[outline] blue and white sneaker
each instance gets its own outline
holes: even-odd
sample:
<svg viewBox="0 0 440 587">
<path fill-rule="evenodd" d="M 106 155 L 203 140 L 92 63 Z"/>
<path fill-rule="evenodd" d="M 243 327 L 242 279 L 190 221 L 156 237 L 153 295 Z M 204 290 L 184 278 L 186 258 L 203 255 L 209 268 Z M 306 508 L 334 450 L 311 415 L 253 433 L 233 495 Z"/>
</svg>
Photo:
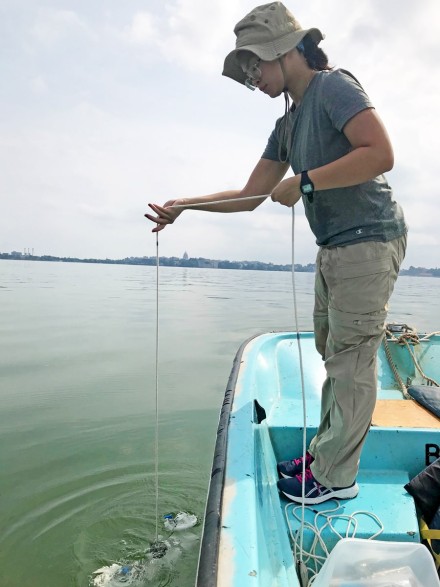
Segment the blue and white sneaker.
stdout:
<svg viewBox="0 0 440 587">
<path fill-rule="evenodd" d="M 327 488 L 319 483 L 314 477 L 311 469 L 305 470 L 305 481 L 304 502 L 302 496 L 302 474 L 295 475 L 295 477 L 280 479 L 277 484 L 280 491 L 289 499 L 299 504 L 310 505 L 318 504 L 331 499 L 350 499 L 358 496 L 359 488 L 356 481 L 348 487 L 339 487 Z"/>
<path fill-rule="evenodd" d="M 279 474 L 284 478 L 293 477 L 302 472 L 303 466 L 303 456 L 292 460 L 282 461 L 277 464 L 277 469 Z M 305 462 L 306 469 L 310 468 L 310 464 L 314 461 L 314 457 L 307 451 L 306 453 Z"/>
</svg>

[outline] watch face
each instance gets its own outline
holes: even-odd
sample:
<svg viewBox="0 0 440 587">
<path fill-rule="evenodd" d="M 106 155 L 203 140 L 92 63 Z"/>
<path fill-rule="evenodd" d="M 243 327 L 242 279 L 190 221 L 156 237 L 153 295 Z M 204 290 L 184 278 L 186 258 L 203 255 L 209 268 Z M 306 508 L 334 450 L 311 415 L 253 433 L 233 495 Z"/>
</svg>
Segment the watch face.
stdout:
<svg viewBox="0 0 440 587">
<path fill-rule="evenodd" d="M 313 186 L 310 184 L 306 184 L 302 186 L 301 191 L 305 194 L 309 194 L 313 192 Z"/>
</svg>

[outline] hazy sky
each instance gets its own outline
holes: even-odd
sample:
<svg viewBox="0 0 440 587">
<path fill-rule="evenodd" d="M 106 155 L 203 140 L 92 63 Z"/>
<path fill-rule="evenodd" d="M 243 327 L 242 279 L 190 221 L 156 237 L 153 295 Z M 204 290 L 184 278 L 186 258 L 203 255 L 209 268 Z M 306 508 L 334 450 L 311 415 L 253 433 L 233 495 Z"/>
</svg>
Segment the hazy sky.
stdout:
<svg viewBox="0 0 440 587">
<path fill-rule="evenodd" d="M 244 0 L 15 0 L 0 0 L 0 253 L 31 248 L 38 255 L 114 258 L 155 255 L 155 242 L 150 223 L 143 218 L 147 203 L 241 187 L 261 155 L 276 118 L 283 114 L 284 102 L 249 90 L 221 75 L 225 55 L 235 46 L 234 24 L 258 3 Z M 438 113 L 440 94 L 440 36 L 438 32 L 440 9 L 439 0 L 314 0 L 285 2 L 305 28 L 316 26 L 327 35 L 322 45 L 333 65 L 350 70 L 362 83 L 386 125 L 395 149 L 395 168 L 387 175 L 410 225 L 409 246 L 404 266 L 440 267 L 440 191 L 437 178 L 440 150 L 440 123 Z M 268 201 L 252 213 L 226 215 L 189 211 L 160 234 L 160 255 L 181 257 L 186 250 L 192 257 L 289 263 L 291 259 L 291 210 Z M 316 247 L 300 202 L 295 209 L 295 262 L 314 262 Z"/>
</svg>

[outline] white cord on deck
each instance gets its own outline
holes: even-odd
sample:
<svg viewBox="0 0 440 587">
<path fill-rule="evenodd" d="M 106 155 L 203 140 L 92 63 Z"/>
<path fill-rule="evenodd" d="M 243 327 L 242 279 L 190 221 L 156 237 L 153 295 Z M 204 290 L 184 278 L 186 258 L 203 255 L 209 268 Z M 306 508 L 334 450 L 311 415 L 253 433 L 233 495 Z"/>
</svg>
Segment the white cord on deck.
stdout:
<svg viewBox="0 0 440 587">
<path fill-rule="evenodd" d="M 383 524 L 379 518 L 371 512 L 365 511 L 356 511 L 349 515 L 343 513 L 344 509 L 336 498 L 331 500 L 337 506 L 319 511 L 307 506 L 307 511 L 315 513 L 313 522 L 304 522 L 303 517 L 303 507 L 290 503 L 286 504 L 285 509 L 285 514 L 292 542 L 294 546 L 294 557 L 300 551 L 301 561 L 305 556 L 305 563 L 312 563 L 314 570 L 308 567 L 313 574 L 308 583 L 308 587 L 312 585 L 319 571 L 329 554 L 329 552 L 322 535 L 326 528 L 335 534 L 338 540 L 344 538 L 354 538 L 358 532 L 359 516 L 365 516 L 371 518 L 378 526 L 378 531 L 369 536 L 367 540 L 372 540 L 376 538 L 383 532 L 384 528 Z M 305 551 L 302 546 L 298 546 L 298 532 L 293 533 L 288 513 L 288 508 L 292 508 L 292 516 L 298 521 L 304 524 L 305 529 L 311 532 L 313 536 L 313 540 L 309 551 Z M 343 536 L 335 528 L 333 523 L 338 520 L 344 520 L 348 523 Z M 319 520 L 320 516 L 325 518 L 321 526 Z M 301 508 L 301 518 L 296 512 Z M 317 552 L 319 548 L 323 552 L 319 554 Z"/>
</svg>

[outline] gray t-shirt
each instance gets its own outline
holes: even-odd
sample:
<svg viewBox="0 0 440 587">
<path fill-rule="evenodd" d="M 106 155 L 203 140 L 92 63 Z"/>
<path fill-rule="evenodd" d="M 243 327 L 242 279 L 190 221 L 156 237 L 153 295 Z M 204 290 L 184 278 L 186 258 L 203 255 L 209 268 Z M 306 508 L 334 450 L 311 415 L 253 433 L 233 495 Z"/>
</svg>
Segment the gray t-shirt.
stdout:
<svg viewBox="0 0 440 587">
<path fill-rule="evenodd" d="M 356 114 L 373 106 L 360 84 L 349 72 L 340 70 L 318 72 L 312 80 L 299 107 L 289 113 L 286 145 L 282 145 L 281 118 L 277 122 L 262 157 L 270 160 L 279 161 L 279 153 L 284 161 L 288 151 L 290 164 L 295 174 L 314 169 L 336 160 L 350 152 L 351 145 L 343 133 L 344 126 Z M 392 190 L 383 175 L 356 186 L 316 191 L 311 202 L 308 197 L 303 196 L 306 216 L 319 246 L 336 246 L 363 241 L 373 240 L 386 242 L 404 234 L 407 230 L 402 209 L 393 199 Z"/>
</svg>

